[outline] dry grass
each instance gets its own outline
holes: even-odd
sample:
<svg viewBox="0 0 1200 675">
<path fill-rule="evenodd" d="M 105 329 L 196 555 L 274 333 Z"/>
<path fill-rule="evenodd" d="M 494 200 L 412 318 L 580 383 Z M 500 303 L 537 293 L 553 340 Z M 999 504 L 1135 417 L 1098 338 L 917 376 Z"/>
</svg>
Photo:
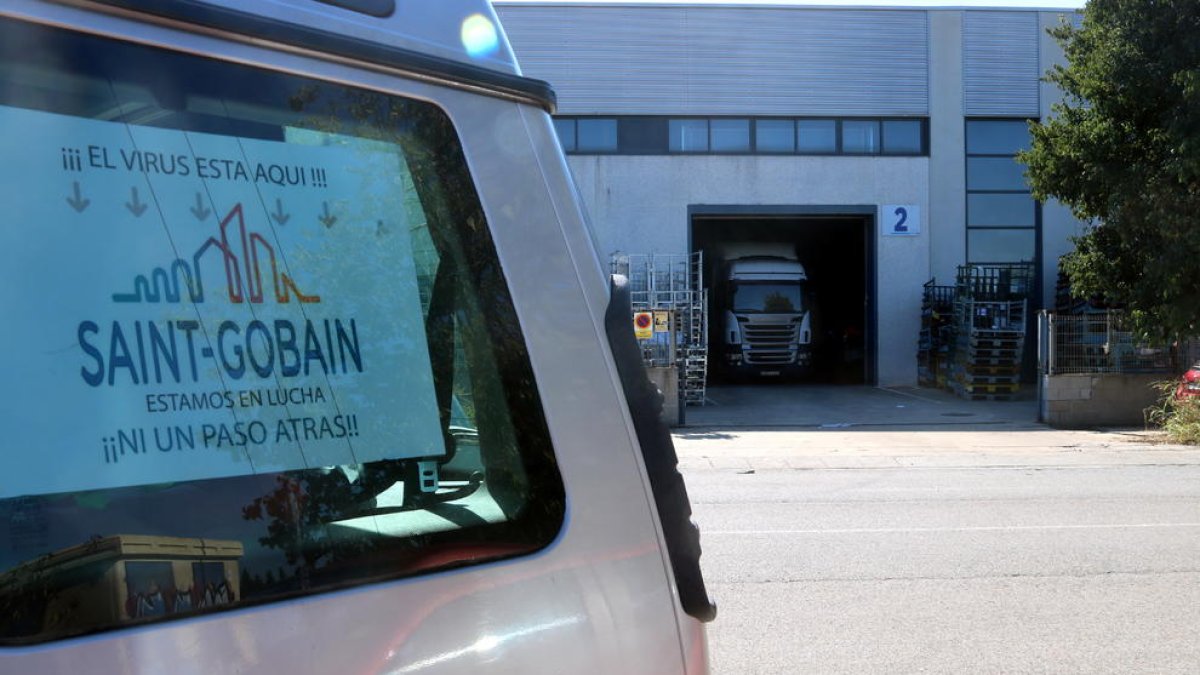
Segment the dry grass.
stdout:
<svg viewBox="0 0 1200 675">
<path fill-rule="evenodd" d="M 1165 432 L 1173 443 L 1193 445 L 1200 445 L 1200 397 L 1174 398 L 1178 381 L 1168 381 L 1157 384 L 1161 394 L 1160 404 L 1147 411 L 1147 422 L 1152 426 L 1160 428 Z"/>
</svg>

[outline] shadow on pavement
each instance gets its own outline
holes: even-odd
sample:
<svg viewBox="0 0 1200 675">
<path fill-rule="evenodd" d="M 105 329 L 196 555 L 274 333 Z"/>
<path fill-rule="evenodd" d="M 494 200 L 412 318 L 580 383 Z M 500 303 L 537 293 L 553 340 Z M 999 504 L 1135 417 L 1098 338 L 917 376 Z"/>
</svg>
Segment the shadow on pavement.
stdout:
<svg viewBox="0 0 1200 675">
<path fill-rule="evenodd" d="M 1020 401 L 967 401 L 941 390 L 906 387 L 891 388 L 843 385 L 763 384 L 709 387 L 706 406 L 689 406 L 685 412 L 685 425 L 674 432 L 686 438 L 719 438 L 722 430 L 731 429 L 746 430 L 797 429 L 848 431 L 887 428 L 928 431 L 960 431 L 1001 427 L 1007 430 L 1043 430 L 1047 427 L 1036 422 L 1036 403 L 1030 390 Z"/>
</svg>

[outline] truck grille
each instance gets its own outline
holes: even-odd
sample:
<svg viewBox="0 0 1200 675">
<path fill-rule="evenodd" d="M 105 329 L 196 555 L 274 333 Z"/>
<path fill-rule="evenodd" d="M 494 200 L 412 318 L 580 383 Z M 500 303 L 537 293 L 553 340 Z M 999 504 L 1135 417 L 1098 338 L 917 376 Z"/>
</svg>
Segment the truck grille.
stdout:
<svg viewBox="0 0 1200 675">
<path fill-rule="evenodd" d="M 756 324 L 747 322 L 742 325 L 744 345 L 744 357 L 747 363 L 758 365 L 786 365 L 794 363 L 795 352 L 793 348 L 797 339 L 797 327 L 792 323 L 778 324 Z"/>
</svg>

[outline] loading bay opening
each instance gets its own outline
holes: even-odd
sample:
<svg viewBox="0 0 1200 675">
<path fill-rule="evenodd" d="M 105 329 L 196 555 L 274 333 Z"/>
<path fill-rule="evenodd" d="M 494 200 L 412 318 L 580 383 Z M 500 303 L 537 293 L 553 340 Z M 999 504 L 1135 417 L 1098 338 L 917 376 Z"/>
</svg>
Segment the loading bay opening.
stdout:
<svg viewBox="0 0 1200 675">
<path fill-rule="evenodd" d="M 704 253 L 703 285 L 708 291 L 709 315 L 709 383 L 807 382 L 825 384 L 873 384 L 876 380 L 876 340 L 874 207 L 693 207 L 689 208 L 691 251 Z"/>
</svg>

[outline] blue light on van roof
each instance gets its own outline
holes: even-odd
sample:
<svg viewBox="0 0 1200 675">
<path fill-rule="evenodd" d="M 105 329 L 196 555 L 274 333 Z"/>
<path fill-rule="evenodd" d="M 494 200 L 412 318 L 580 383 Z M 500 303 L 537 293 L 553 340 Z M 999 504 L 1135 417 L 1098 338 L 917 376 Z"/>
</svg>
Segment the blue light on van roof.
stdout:
<svg viewBox="0 0 1200 675">
<path fill-rule="evenodd" d="M 477 58 L 489 56 L 496 52 L 499 46 L 499 37 L 495 26 L 491 20 L 481 14 L 473 14 L 464 20 L 461 31 L 461 40 L 468 54 L 472 57 Z"/>
</svg>

